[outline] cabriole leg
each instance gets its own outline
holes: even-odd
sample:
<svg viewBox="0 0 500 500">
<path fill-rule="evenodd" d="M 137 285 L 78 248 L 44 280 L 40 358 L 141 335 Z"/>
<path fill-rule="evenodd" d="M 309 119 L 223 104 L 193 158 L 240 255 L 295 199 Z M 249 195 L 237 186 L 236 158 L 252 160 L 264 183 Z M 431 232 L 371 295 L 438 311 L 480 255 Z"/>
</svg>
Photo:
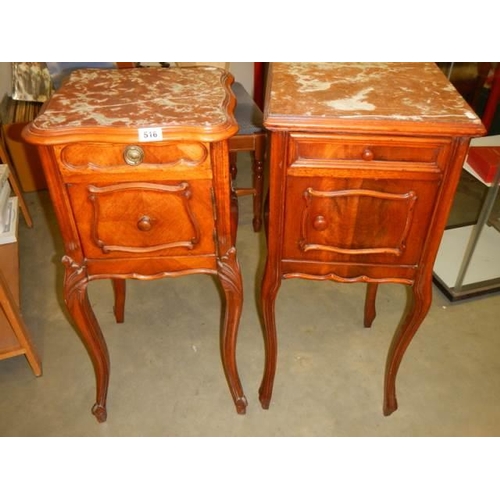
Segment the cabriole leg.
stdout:
<svg viewBox="0 0 500 500">
<path fill-rule="evenodd" d="M 239 264 L 236 258 L 236 250 L 233 246 L 218 262 L 218 276 L 225 294 L 225 305 L 224 318 L 220 341 L 222 363 L 231 394 L 238 414 L 245 414 L 247 403 L 240 380 L 237 368 L 236 353 L 237 334 L 242 310 L 243 296 L 243 292 L 241 274 Z"/>
<path fill-rule="evenodd" d="M 264 326 L 265 366 L 263 378 L 259 390 L 259 398 L 262 408 L 268 409 L 270 405 L 276 369 L 277 359 L 277 342 L 275 312 L 275 303 L 277 294 L 281 284 L 281 281 L 268 261 L 266 267 L 262 284 L 261 295 L 261 303 Z"/>
<path fill-rule="evenodd" d="M 63 261 L 66 267 L 64 283 L 64 298 L 69 311 L 76 324 L 81 338 L 87 350 L 93 364 L 96 380 L 96 401 L 91 410 L 99 423 L 106 421 L 107 416 L 106 401 L 109 382 L 110 364 L 107 346 L 96 318 L 89 302 L 87 288 L 89 282 L 85 268 L 79 266 L 68 258 L 64 256 Z"/>
<path fill-rule="evenodd" d="M 384 397 L 383 413 L 387 416 L 393 413 L 398 408 L 395 383 L 397 373 L 404 354 L 411 341 L 425 317 L 430 307 L 432 299 L 432 281 L 429 279 L 425 281 L 417 279 L 411 289 L 410 306 L 403 320 L 394 337 L 388 354 L 385 374 Z"/>
</svg>

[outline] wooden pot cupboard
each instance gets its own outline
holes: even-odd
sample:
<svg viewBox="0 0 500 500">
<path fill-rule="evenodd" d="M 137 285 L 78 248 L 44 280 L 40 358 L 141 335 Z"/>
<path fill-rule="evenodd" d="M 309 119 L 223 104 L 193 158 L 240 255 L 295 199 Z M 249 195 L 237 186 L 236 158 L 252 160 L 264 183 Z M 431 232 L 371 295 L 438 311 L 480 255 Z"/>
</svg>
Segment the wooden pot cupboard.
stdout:
<svg viewBox="0 0 500 500">
<path fill-rule="evenodd" d="M 233 77 L 222 68 L 176 68 L 98 69 L 76 70 L 45 106 L 40 115 L 24 129 L 24 139 L 38 146 L 51 198 L 64 242 L 64 299 L 93 363 L 96 379 L 96 401 L 91 411 L 100 423 L 107 419 L 106 401 L 110 371 L 109 357 L 105 340 L 88 299 L 87 286 L 95 279 L 112 279 L 115 296 L 115 315 L 118 323 L 124 320 L 125 284 L 128 278 L 148 280 L 199 273 L 217 276 L 225 295 L 225 310 L 221 334 L 221 357 L 230 392 L 238 413 L 244 413 L 247 404 L 237 370 L 235 353 L 237 332 L 242 308 L 242 280 L 234 244 L 237 222 L 237 212 L 230 177 L 228 140 L 238 129 L 233 113 L 236 100 L 230 89 Z"/>
<path fill-rule="evenodd" d="M 264 373 L 259 392 L 262 408 L 269 408 L 277 364 L 277 340 L 275 303 L 282 279 L 296 278 L 367 284 L 364 325 L 369 328 L 374 320 L 377 289 L 380 283 L 398 283 L 410 287 L 410 303 L 390 346 L 386 363 L 383 410 L 386 416 L 397 410 L 396 377 L 402 358 L 431 304 L 433 266 L 471 138 L 486 133 L 481 122 L 434 63 L 270 63 L 264 120 L 269 133 L 269 193 L 266 211 L 267 258 L 261 288 L 265 351 Z M 64 299 L 93 363 L 96 379 L 96 402 L 91 410 L 99 422 L 105 421 L 110 366 L 106 343 L 86 294 L 89 282 L 100 278 L 113 280 L 116 321 L 124 321 L 126 279 L 149 280 L 198 273 L 214 275 L 219 279 L 225 294 L 225 312 L 221 333 L 221 357 L 230 392 L 238 413 L 245 413 L 247 403 L 238 374 L 235 351 L 242 304 L 242 280 L 235 247 L 237 205 L 231 185 L 228 141 L 237 131 L 230 74 L 220 68 L 143 68 L 112 70 L 94 69 L 75 71 L 24 132 L 25 140 L 38 146 L 51 197 L 64 242 Z"/>
<path fill-rule="evenodd" d="M 260 388 L 260 400 L 263 408 L 269 408 L 277 364 L 277 341 L 275 302 L 282 279 L 294 278 L 367 284 L 364 325 L 370 327 L 376 315 L 375 306 L 377 287 L 382 283 L 399 283 L 411 287 L 411 302 L 389 348 L 385 374 L 383 411 L 386 416 L 397 410 L 396 375 L 404 354 L 429 309 L 431 301 L 433 267 L 471 137 L 484 134 L 485 130 L 481 122 L 434 63 L 270 63 L 264 122 L 270 133 L 270 187 L 267 214 L 267 257 L 261 291 L 261 301 L 265 332 L 266 357 L 264 374 Z"/>
</svg>

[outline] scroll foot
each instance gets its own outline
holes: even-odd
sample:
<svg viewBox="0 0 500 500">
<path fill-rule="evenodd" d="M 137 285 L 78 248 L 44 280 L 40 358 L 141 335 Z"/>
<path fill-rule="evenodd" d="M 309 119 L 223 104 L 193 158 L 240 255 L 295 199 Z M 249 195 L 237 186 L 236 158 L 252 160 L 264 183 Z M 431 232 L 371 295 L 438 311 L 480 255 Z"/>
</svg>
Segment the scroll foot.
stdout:
<svg viewBox="0 0 500 500">
<path fill-rule="evenodd" d="M 266 410 L 269 409 L 271 397 L 269 396 L 264 396 L 262 393 L 262 391 L 259 391 L 259 400 L 261 404 L 262 408 Z"/>
<path fill-rule="evenodd" d="M 246 413 L 246 408 L 248 404 L 246 399 L 244 396 L 239 398 L 235 401 L 235 404 L 237 413 L 241 415 L 245 415 Z"/>
<path fill-rule="evenodd" d="M 96 418 L 99 423 L 104 423 L 107 419 L 107 411 L 105 407 L 97 403 L 96 402 L 92 408 L 92 413 Z"/>
<path fill-rule="evenodd" d="M 384 401 L 383 412 L 384 416 L 388 416 L 390 415 L 398 409 L 398 406 L 397 401 L 395 397 L 393 398 L 391 397 L 387 399 L 389 400 Z"/>
</svg>

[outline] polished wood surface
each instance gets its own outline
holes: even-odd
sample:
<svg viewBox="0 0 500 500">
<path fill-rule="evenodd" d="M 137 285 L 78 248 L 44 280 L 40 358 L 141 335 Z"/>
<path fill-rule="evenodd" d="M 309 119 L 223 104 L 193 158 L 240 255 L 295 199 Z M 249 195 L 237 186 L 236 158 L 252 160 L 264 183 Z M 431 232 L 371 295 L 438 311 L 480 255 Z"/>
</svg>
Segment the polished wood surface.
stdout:
<svg viewBox="0 0 500 500">
<path fill-rule="evenodd" d="M 411 297 L 408 309 L 389 349 L 386 366 L 383 411 L 386 416 L 397 410 L 396 376 L 405 351 L 426 315 L 432 300 L 432 269 L 467 151 L 470 138 L 485 132 L 481 122 L 437 67 L 430 63 L 272 63 L 269 72 L 264 124 L 270 131 L 270 185 L 267 221 L 267 257 L 261 291 L 261 300 L 266 353 L 265 368 L 260 390 L 260 400 L 264 409 L 270 406 L 277 361 L 276 300 L 282 279 L 298 278 L 346 283 L 367 283 L 364 324 L 368 328 L 375 319 L 377 286 L 384 283 L 399 283 L 410 287 Z"/>
<path fill-rule="evenodd" d="M 221 68 L 148 68 L 109 70 L 77 70 L 24 132 L 26 140 L 38 145 L 51 197 L 64 242 L 64 299 L 91 358 L 96 376 L 96 401 L 92 411 L 100 423 L 107 419 L 106 401 L 110 371 L 109 356 L 105 340 L 88 299 L 87 286 L 94 279 L 112 279 L 115 296 L 115 317 L 118 322 L 124 322 L 125 279 L 149 280 L 199 273 L 213 275 L 219 279 L 225 296 L 225 310 L 221 334 L 221 357 L 229 388 L 238 413 L 245 413 L 246 402 L 236 366 L 236 341 L 243 300 L 241 276 L 235 248 L 234 197 L 231 191 L 228 140 L 238 129 L 233 114 L 235 103 L 230 88 L 232 77 Z"/>
</svg>

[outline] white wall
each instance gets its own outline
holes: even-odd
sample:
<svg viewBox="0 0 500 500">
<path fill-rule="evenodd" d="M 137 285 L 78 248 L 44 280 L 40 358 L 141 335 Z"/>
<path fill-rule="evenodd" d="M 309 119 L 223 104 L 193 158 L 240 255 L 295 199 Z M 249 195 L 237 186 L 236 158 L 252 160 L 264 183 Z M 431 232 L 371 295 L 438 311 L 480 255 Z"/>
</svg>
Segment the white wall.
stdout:
<svg viewBox="0 0 500 500">
<path fill-rule="evenodd" d="M 249 94 L 253 96 L 253 62 L 230 62 L 229 70 L 233 75 L 236 81 L 240 82 L 245 88 Z"/>
</svg>

